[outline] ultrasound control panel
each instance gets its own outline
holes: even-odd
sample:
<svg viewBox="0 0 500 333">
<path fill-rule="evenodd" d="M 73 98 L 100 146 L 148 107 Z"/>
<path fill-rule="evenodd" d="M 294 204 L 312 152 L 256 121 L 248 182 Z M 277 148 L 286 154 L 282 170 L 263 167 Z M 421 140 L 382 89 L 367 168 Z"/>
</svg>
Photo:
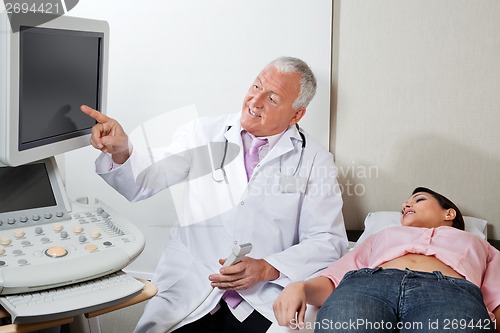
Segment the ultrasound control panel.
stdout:
<svg viewBox="0 0 500 333">
<path fill-rule="evenodd" d="M 45 161 L 39 170 L 43 176 L 47 175 L 52 193 L 49 199 L 43 198 L 31 200 L 30 206 L 38 206 L 34 202 L 40 201 L 45 202 L 39 207 L 11 210 L 0 210 L 0 294 L 10 294 L 35 291 L 84 281 L 108 274 L 122 269 L 137 257 L 143 250 L 145 243 L 142 233 L 134 224 L 120 216 L 117 212 L 98 200 L 92 200 L 81 198 L 71 203 L 65 201 L 64 193 L 59 192 L 61 184 L 57 184 L 57 176 L 51 161 Z M 0 193 L 0 205 L 5 202 L 12 207 L 16 206 L 10 196 Z M 23 194 L 31 188 L 25 188 L 17 194 L 23 197 L 34 196 L 31 194 Z M 0 185 L 5 174 L 0 167 Z M 43 193 L 40 186 L 36 186 L 38 194 Z M 9 186 L 4 186 L 2 192 Z M 54 203 L 47 207 L 47 203 Z"/>
</svg>

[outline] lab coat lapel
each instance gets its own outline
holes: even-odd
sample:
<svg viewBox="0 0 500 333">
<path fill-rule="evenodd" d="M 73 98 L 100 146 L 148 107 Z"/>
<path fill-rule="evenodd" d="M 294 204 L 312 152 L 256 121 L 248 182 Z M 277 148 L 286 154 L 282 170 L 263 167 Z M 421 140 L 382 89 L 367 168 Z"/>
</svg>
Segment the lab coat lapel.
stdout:
<svg viewBox="0 0 500 333">
<path fill-rule="evenodd" d="M 240 149 L 238 154 L 234 160 L 229 162 L 225 167 L 226 177 L 234 198 L 241 199 L 246 191 L 247 185 L 247 178 L 244 163 L 244 151 L 241 136 L 241 128 L 239 120 L 239 117 L 231 119 L 231 120 L 227 125 L 227 127 L 232 126 L 224 134 L 225 139 L 227 139 L 229 144 L 236 144 Z"/>
<path fill-rule="evenodd" d="M 285 154 L 295 149 L 293 141 L 296 140 L 301 141 L 299 133 L 296 127 L 292 126 L 292 127 L 288 128 L 276 144 L 272 149 L 265 157 L 261 162 L 261 166 L 262 165 L 269 163 L 273 160 L 280 157 Z"/>
</svg>

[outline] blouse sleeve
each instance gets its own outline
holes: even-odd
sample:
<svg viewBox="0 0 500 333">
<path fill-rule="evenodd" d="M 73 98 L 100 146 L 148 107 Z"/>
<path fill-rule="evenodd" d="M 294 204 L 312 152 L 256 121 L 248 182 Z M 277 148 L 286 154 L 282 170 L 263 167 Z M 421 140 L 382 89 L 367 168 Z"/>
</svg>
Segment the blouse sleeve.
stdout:
<svg viewBox="0 0 500 333">
<path fill-rule="evenodd" d="M 484 301 L 487 308 L 490 312 L 494 311 L 496 307 L 500 306 L 500 282 L 499 284 L 500 276 L 500 251 L 496 250 L 493 246 L 489 245 L 488 259 L 486 268 L 481 286 L 481 290 L 483 294 Z"/>
<path fill-rule="evenodd" d="M 320 273 L 320 275 L 331 279 L 336 287 L 340 282 L 346 273 L 353 270 L 357 270 L 361 268 L 365 268 L 370 267 L 370 260 L 372 249 L 372 244 L 373 236 L 364 241 L 361 245 L 353 249 L 336 261 Z"/>
</svg>

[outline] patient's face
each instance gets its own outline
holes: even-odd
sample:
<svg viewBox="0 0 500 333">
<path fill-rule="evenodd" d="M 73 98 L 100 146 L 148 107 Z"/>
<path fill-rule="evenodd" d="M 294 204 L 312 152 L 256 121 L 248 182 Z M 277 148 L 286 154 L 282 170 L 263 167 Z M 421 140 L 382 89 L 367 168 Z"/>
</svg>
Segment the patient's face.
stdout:
<svg viewBox="0 0 500 333">
<path fill-rule="evenodd" d="M 451 226 L 453 221 L 449 219 L 449 210 L 442 208 L 439 203 L 431 194 L 423 192 L 418 192 L 410 197 L 403 205 L 402 209 L 401 224 L 405 226 L 421 227 L 428 228 L 433 228 L 441 226 Z"/>
</svg>

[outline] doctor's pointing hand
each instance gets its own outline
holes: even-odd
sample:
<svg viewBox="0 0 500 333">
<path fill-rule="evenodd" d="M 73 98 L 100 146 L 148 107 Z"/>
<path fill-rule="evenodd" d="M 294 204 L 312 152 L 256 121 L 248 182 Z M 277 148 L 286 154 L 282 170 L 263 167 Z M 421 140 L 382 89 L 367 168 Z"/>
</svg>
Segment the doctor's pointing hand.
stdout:
<svg viewBox="0 0 500 333">
<path fill-rule="evenodd" d="M 90 142 L 93 147 L 105 153 L 111 154 L 115 163 L 122 164 L 129 158 L 129 154 L 128 137 L 119 123 L 115 120 L 88 106 L 82 105 L 80 110 L 98 122 L 92 129 Z"/>
</svg>

